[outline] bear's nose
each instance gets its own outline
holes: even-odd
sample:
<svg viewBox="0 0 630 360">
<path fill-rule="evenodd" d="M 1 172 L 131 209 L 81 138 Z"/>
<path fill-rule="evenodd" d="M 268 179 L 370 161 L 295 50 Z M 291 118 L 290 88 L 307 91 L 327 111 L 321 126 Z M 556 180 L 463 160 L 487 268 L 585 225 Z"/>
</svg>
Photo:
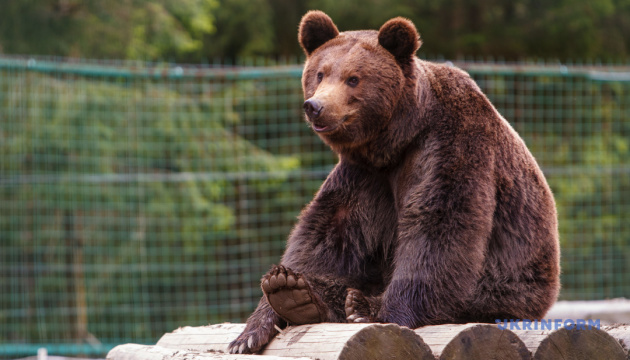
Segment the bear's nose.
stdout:
<svg viewBox="0 0 630 360">
<path fill-rule="evenodd" d="M 312 118 L 316 118 L 321 112 L 323 108 L 321 102 L 315 99 L 310 99 L 306 101 L 305 100 L 303 107 L 307 115 Z"/>
</svg>

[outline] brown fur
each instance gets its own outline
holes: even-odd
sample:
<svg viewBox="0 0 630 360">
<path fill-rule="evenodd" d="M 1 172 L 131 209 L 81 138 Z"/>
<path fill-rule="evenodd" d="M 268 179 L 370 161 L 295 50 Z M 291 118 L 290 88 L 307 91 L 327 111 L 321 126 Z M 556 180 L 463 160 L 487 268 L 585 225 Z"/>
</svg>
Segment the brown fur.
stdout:
<svg viewBox="0 0 630 360">
<path fill-rule="evenodd" d="M 340 160 L 310 204 L 305 208 L 289 238 L 281 265 L 303 275 L 326 308 L 328 321 L 343 322 L 346 316 L 345 305 L 374 321 L 395 323 L 413 328 L 431 324 L 473 322 L 493 322 L 498 318 L 537 319 L 543 317 L 559 293 L 559 252 L 556 213 L 553 196 L 537 163 L 515 131 L 498 113 L 468 74 L 453 67 L 421 61 L 414 56 L 421 42 L 411 21 L 399 18 L 388 21 L 379 31 L 353 31 L 339 33 L 327 14 L 314 11 L 305 15 L 300 26 L 300 42 L 308 57 L 302 79 L 305 99 L 318 101 L 322 106 L 320 113 L 306 118 L 320 136 L 339 156 Z M 231 345 L 232 352 L 250 352 L 258 350 L 276 334 L 267 324 L 284 325 L 263 298 L 260 306 L 250 318 L 245 332 Z"/>
</svg>

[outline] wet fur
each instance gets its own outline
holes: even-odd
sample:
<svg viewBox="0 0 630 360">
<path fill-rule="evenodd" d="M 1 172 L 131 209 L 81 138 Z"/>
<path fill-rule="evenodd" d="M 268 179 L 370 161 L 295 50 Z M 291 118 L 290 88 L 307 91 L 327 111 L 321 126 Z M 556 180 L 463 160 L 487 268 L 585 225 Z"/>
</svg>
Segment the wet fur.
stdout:
<svg viewBox="0 0 630 360">
<path fill-rule="evenodd" d="M 456 68 L 418 60 L 414 55 L 420 43 L 412 23 L 404 19 L 392 19 L 378 31 L 328 32 L 335 35 L 323 43 L 321 36 L 311 40 L 309 23 L 328 24 L 329 17 L 320 12 L 309 12 L 303 19 L 300 32 L 301 43 L 308 57 L 303 77 L 305 99 L 321 94 L 323 85 L 335 94 L 326 98 L 329 115 L 320 121 L 338 122 L 338 114 L 355 113 L 339 130 L 319 136 L 339 155 L 339 162 L 325 181 L 313 200 L 303 211 L 289 238 L 281 264 L 305 275 L 328 308 L 329 322 L 345 322 L 345 299 L 348 288 L 355 288 L 379 306 L 374 321 L 400 324 L 411 328 L 440 323 L 491 322 L 498 318 L 541 319 L 555 301 L 559 291 L 559 249 L 555 206 L 552 194 L 538 165 L 519 136 L 498 113 L 468 74 Z M 268 341 L 276 333 L 267 327 L 257 328 L 260 323 L 284 326 L 284 322 L 270 311 L 264 299 L 250 318 L 245 333 L 234 342 L 232 350 L 248 339 L 246 331 Z M 356 88 L 348 89 L 337 83 L 352 73 L 360 74 L 361 82 Z M 315 81 L 320 71 L 327 71 L 326 84 Z M 265 341 L 260 341 L 243 352 L 258 351 Z M 314 49 L 312 43 L 322 43 Z"/>
</svg>

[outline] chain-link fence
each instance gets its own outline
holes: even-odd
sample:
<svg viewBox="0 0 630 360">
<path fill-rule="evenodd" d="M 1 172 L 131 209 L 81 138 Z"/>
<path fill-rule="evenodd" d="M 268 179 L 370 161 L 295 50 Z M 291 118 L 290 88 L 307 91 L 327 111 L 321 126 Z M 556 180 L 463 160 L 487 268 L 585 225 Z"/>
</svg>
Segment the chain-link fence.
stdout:
<svg viewBox="0 0 630 360">
<path fill-rule="evenodd" d="M 50 353 L 102 356 L 114 345 L 125 342 L 154 343 L 163 333 L 185 325 L 244 321 L 260 299 L 259 278 L 281 256 L 286 238 L 301 208 L 310 200 L 337 159 L 302 120 L 301 66 L 260 61 L 259 66 L 189 66 L 119 62 L 104 63 L 37 58 L 31 59 L 0 57 L 0 357 L 12 358 L 36 354 L 38 347 L 47 347 Z M 563 299 L 601 299 L 630 295 L 630 67 L 504 64 L 463 62 L 455 64 L 469 71 L 502 114 L 514 125 L 538 160 L 557 198 L 562 245 Z"/>
</svg>

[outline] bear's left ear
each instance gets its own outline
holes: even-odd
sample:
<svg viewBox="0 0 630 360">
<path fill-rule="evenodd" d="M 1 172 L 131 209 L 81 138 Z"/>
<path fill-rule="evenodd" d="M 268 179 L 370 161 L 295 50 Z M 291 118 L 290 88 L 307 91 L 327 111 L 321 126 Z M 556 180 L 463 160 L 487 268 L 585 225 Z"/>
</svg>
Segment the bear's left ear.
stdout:
<svg viewBox="0 0 630 360">
<path fill-rule="evenodd" d="M 323 12 L 315 10 L 316 11 L 310 11 L 302 17 L 299 27 L 298 39 L 306 55 L 310 56 L 312 52 L 328 41 L 338 36 L 339 32 L 337 28 L 329 16 Z"/>
<path fill-rule="evenodd" d="M 419 35 L 413 23 L 409 20 L 401 17 L 397 17 L 386 22 L 379 30 L 378 39 L 380 45 L 393 54 L 397 61 L 401 63 L 409 63 L 421 45 Z"/>
</svg>

